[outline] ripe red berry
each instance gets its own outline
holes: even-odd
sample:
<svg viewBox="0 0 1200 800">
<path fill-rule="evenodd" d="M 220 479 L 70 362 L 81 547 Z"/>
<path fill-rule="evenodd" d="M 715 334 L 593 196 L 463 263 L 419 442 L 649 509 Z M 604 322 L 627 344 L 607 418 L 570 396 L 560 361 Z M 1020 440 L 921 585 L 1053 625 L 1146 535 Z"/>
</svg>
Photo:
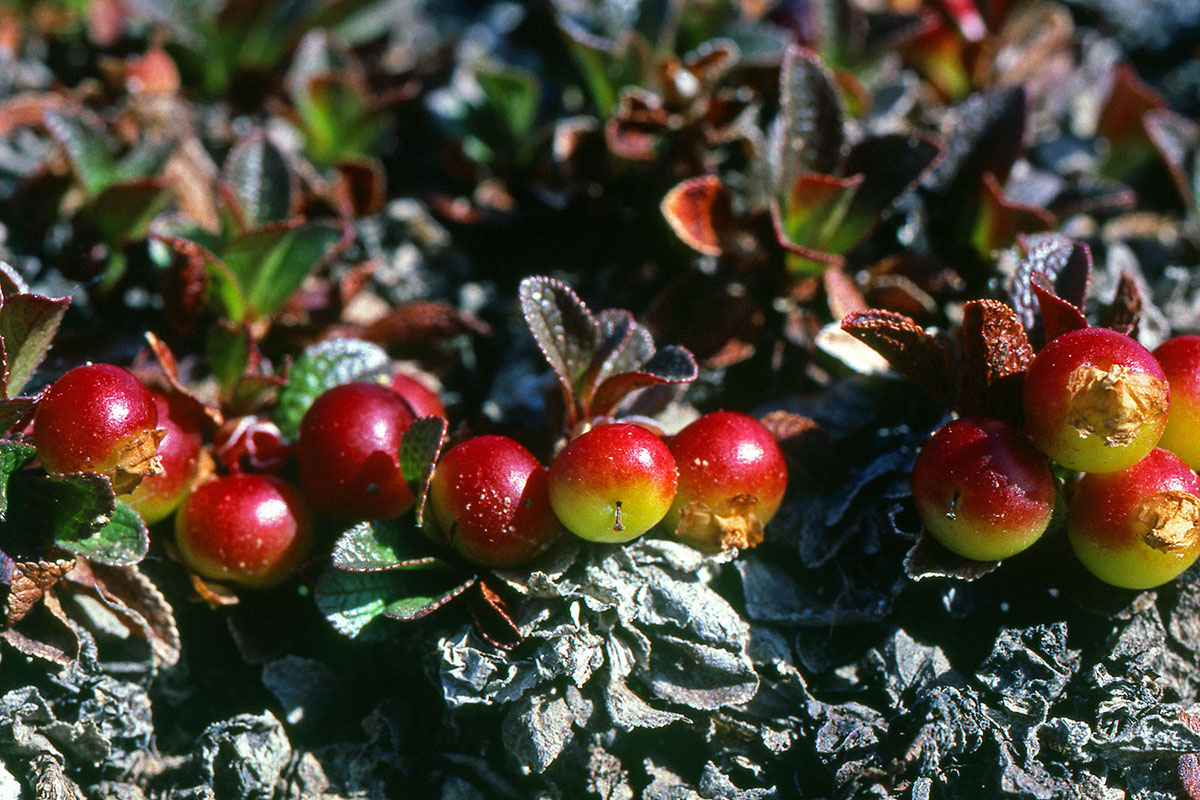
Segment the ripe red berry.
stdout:
<svg viewBox="0 0 1200 800">
<path fill-rule="evenodd" d="M 949 550 L 967 558 L 979 560 L 1000 560 L 1028 548 L 1043 534 L 1051 521 L 1056 497 L 1054 480 L 1046 459 L 1020 431 L 1000 421 L 980 418 L 963 418 L 949 422 L 937 431 L 921 450 L 914 465 L 912 477 L 914 504 L 929 533 Z"/>
<path fill-rule="evenodd" d="M 734 412 L 719 411 L 699 417 L 666 442 L 678 469 L 678 485 L 675 499 L 664 521 L 665 526 L 690 541 L 710 546 L 752 546 L 762 540 L 761 529 L 775 514 L 783 498 L 787 482 L 786 461 L 773 435 L 753 417 Z"/>
<path fill-rule="evenodd" d="M 557 537 L 561 528 L 549 504 L 547 471 L 527 449 L 512 439 L 501 436 L 480 436 L 461 442 L 445 453 L 436 468 L 430 486 L 429 503 L 436 525 L 448 543 L 468 560 L 488 566 L 514 566 L 528 561 L 541 552 Z"/>
<path fill-rule="evenodd" d="M 673 457 L 663 441 L 643 427 L 631 424 L 615 423 L 592 428 L 571 442 L 558 454 L 549 471 L 549 490 L 551 506 L 563 525 L 582 538 L 594 541 L 621 542 L 632 540 L 649 530 L 665 516 L 674 499 L 678 473 Z"/>
<path fill-rule="evenodd" d="M 33 438 L 43 466 L 51 473 L 95 472 L 112 476 L 121 469 L 138 470 L 155 454 L 154 432 L 159 418 L 152 393 L 127 370 L 109 364 L 87 364 L 70 370 L 56 381 L 38 402 L 33 427 Z"/>
<path fill-rule="evenodd" d="M 371 519 L 384 520 L 400 516 L 413 505 L 414 498 L 401 473 L 399 455 L 401 438 L 414 419 L 408 404 L 388 387 L 361 382 L 342 385 L 326 391 L 312 405 L 302 420 L 296 445 L 300 484 L 317 513 L 338 518 L 357 520 Z"/>
<path fill-rule="evenodd" d="M 408 404 L 416 417 L 437 416 L 446 417 L 446 411 L 440 397 L 423 383 L 414 377 L 401 372 L 394 372 L 391 384 L 391 389 L 401 396 Z"/>
<path fill-rule="evenodd" d="M 1154 355 L 1163 369 L 1170 386 L 1170 407 L 1168 421 L 1158 446 L 1173 452 L 1194 469 L 1200 466 L 1200 336 L 1188 335 L 1171 338 L 1154 350 Z"/>
<path fill-rule="evenodd" d="M 1036 355 L 1025 374 L 1023 396 L 1026 429 L 1034 443 L 1053 460 L 1069 468 L 1089 472 L 1107 472 L 1123 469 L 1139 461 L 1156 445 L 1168 421 L 1169 389 L 1165 374 L 1151 353 L 1131 338 L 1109 329 L 1090 328 L 1072 331 L 1056 338 Z"/>
<path fill-rule="evenodd" d="M 200 422 L 194 409 L 178 394 L 168 396 L 154 391 L 153 397 L 157 410 L 158 427 L 166 432 L 159 444 L 157 454 L 161 461 L 162 471 L 144 478 L 132 493 L 121 498 L 141 514 L 146 523 L 151 524 L 167 517 L 181 504 L 191 488 L 199 470 L 202 441 Z"/>
<path fill-rule="evenodd" d="M 233 582 L 251 588 L 266 588 L 280 583 L 291 575 L 307 555 L 312 541 L 313 519 L 307 503 L 295 487 L 281 479 L 270 475 L 244 474 L 220 477 L 197 486 L 181 507 L 176 517 L 176 546 L 185 564 L 199 575 L 216 580 Z"/>
<path fill-rule="evenodd" d="M 1068 534 L 1072 547 L 1082 563 L 1098 578 L 1116 586 L 1135 589 L 1149 588 L 1169 581 L 1187 569 L 1200 553 L 1200 479 L 1179 457 L 1158 447 L 1137 464 L 1119 472 L 1084 475 L 1076 486 L 1068 514 Z"/>
</svg>

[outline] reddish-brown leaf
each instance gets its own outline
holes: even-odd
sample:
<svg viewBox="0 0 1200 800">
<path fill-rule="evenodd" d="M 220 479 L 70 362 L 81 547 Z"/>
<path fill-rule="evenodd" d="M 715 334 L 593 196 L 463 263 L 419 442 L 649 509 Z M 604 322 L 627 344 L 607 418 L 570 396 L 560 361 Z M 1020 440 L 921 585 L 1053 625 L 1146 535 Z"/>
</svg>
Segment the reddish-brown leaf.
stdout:
<svg viewBox="0 0 1200 800">
<path fill-rule="evenodd" d="M 207 403 L 194 394 L 180 379 L 177 360 L 168 345 L 152 332 L 146 332 L 145 336 L 151 353 L 164 375 L 168 385 L 174 392 L 183 397 L 196 414 L 196 419 L 206 419 L 214 426 L 220 426 L 224 421 L 224 417 L 220 409 L 214 404 Z"/>
<path fill-rule="evenodd" d="M 1126 271 L 1122 271 L 1113 301 L 1104 309 L 1101 322 L 1102 326 L 1115 330 L 1130 336 L 1136 336 L 1144 303 L 1144 298 L 1141 290 L 1134 278 Z"/>
<path fill-rule="evenodd" d="M 132 632 L 146 640 L 160 665 L 166 667 L 174 665 L 179 660 L 181 643 L 172 608 L 152 582 L 135 567 L 110 567 L 85 561 L 81 558 L 66 577 L 63 586 L 88 591 L 109 608 L 120 622 Z"/>
<path fill-rule="evenodd" d="M 473 591 L 468 595 L 468 608 L 475 623 L 477 630 L 484 639 L 497 648 L 510 649 L 521 643 L 524 638 L 520 630 L 510 615 L 507 604 L 498 592 L 489 587 L 486 578 L 475 582 Z"/>
<path fill-rule="evenodd" d="M 732 214 L 729 194 L 718 176 L 706 175 L 684 181 L 669 191 L 660 205 L 660 210 L 676 234 L 684 243 L 703 254 L 713 256 L 720 256 L 723 251 L 723 243 L 729 234 Z"/>
<path fill-rule="evenodd" d="M 1038 272 L 1030 277 L 1031 287 L 1038 301 L 1043 325 L 1044 341 L 1048 342 L 1060 335 L 1070 331 L 1088 327 L 1088 323 L 1081 309 L 1056 294 L 1050 279 Z"/>
<path fill-rule="evenodd" d="M 840 320 L 850 313 L 867 310 L 868 306 L 862 294 L 852 279 L 840 267 L 834 266 L 822 273 L 822 278 L 830 312 L 835 320 Z"/>
<path fill-rule="evenodd" d="M 433 301 L 414 301 L 397 306 L 389 314 L 367 326 L 362 332 L 362 338 L 391 347 L 428 343 L 465 333 L 483 336 L 490 334 L 490 327 L 484 322 L 445 303 Z"/>
<path fill-rule="evenodd" d="M 1054 215 L 1042 207 L 1019 203 L 1009 199 L 995 176 L 989 172 L 983 177 L 984 189 L 983 200 L 973 237 L 973 243 L 976 249 L 983 254 L 1011 245 L 1020 234 L 1052 231 L 1056 223 Z"/>
<path fill-rule="evenodd" d="M 965 304 L 962 327 L 963 359 L 962 413 L 995 417 L 1016 423 L 1020 422 L 1022 376 L 1034 354 L 1021 322 L 1012 308 L 997 300 L 974 300 Z"/>
<path fill-rule="evenodd" d="M 1097 122 L 1097 133 L 1115 146 L 1123 146 L 1145 136 L 1141 118 L 1148 112 L 1166 108 L 1168 104 L 1163 96 L 1141 80 L 1130 64 L 1122 62 L 1114 71 L 1110 90 Z"/>
<path fill-rule="evenodd" d="M 947 405 L 957 408 L 957 394 L 951 374 L 949 354 L 944 344 L 909 318 L 897 313 L 880 310 L 870 310 L 849 314 L 841 322 L 842 328 L 880 353 L 892 367 Z"/>
<path fill-rule="evenodd" d="M 47 590 L 58 582 L 75 564 L 74 559 L 58 559 L 51 561 L 19 561 L 14 564 L 13 575 L 6 603 L 6 623 L 10 627 L 25 617 L 36 603 L 43 598 Z"/>
</svg>

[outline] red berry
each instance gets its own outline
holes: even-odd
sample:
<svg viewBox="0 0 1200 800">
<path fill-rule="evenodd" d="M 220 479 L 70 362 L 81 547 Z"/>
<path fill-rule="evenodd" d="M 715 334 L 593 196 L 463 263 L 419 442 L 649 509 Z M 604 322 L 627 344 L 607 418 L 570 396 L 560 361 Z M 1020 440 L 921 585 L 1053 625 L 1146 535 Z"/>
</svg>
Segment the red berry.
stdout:
<svg viewBox="0 0 1200 800">
<path fill-rule="evenodd" d="M 416 417 L 437 416 L 446 417 L 446 412 L 439 395 L 416 378 L 401 372 L 394 372 L 391 385 L 391 389 L 401 396 L 408 404 Z"/>
<path fill-rule="evenodd" d="M 1158 446 L 1173 452 L 1194 469 L 1200 466 L 1200 336 L 1190 335 L 1171 338 L 1162 344 L 1153 352 L 1163 370 L 1170 386 L 1170 407 L 1168 421 Z"/>
<path fill-rule="evenodd" d="M 127 370 L 109 364 L 87 364 L 70 370 L 56 381 L 39 401 L 33 426 L 33 438 L 43 465 L 49 473 L 95 472 L 110 475 L 120 468 L 134 467 L 154 455 L 152 432 L 157 427 L 158 415 L 152 393 Z"/>
<path fill-rule="evenodd" d="M 678 487 L 674 502 L 664 521 L 665 526 L 674 532 L 682 526 L 679 534 L 688 540 L 711 545 L 752 546 L 762 540 L 761 527 L 773 517 L 783 499 L 788 475 L 785 459 L 774 437 L 764 426 L 752 417 L 737 412 L 719 411 L 699 417 L 666 442 L 678 468 Z"/>
<path fill-rule="evenodd" d="M 551 506 L 563 525 L 582 538 L 594 541 L 623 542 L 636 538 L 660 522 L 671 506 L 676 490 L 678 473 L 673 457 L 663 441 L 646 429 L 634 424 L 613 423 L 593 428 L 570 442 L 554 461 L 549 471 L 549 490 Z"/>
<path fill-rule="evenodd" d="M 355 520 L 373 519 L 384 520 L 400 516 L 413 505 L 414 496 L 402 477 L 398 456 L 402 435 L 415 419 L 407 403 L 393 391 L 377 384 L 361 382 L 342 385 L 327 391 L 314 402 L 301 422 L 296 448 L 301 487 L 317 512 L 332 517 Z"/>
<path fill-rule="evenodd" d="M 1023 394 L 1026 429 L 1034 443 L 1053 460 L 1072 469 L 1090 472 L 1107 472 L 1123 469 L 1139 461 L 1156 445 L 1168 421 L 1169 389 L 1165 374 L 1151 353 L 1128 336 L 1108 329 L 1090 328 L 1072 331 L 1056 338 L 1035 356 L 1025 375 Z"/>
<path fill-rule="evenodd" d="M 948 549 L 964 557 L 979 560 L 1000 560 L 1026 549 L 1042 535 L 1051 521 L 1056 497 L 1054 480 L 1046 459 L 1020 431 L 1000 421 L 978 418 L 963 418 L 949 422 L 937 431 L 922 449 L 914 465 L 912 479 L 914 504 L 931 535 Z"/>
<path fill-rule="evenodd" d="M 182 559 L 189 568 L 203 577 L 236 583 L 251 588 L 266 588 L 280 583 L 292 574 L 307 555 L 312 542 L 313 520 L 307 503 L 295 487 L 279 478 L 267 475 L 245 474 L 220 477 L 197 486 L 181 507 L 176 517 L 176 545 Z"/>
<path fill-rule="evenodd" d="M 162 472 L 144 477 L 132 493 L 121 498 L 138 511 L 147 523 L 151 524 L 167 517 L 182 503 L 197 476 L 203 442 L 198 414 L 178 393 L 167 396 L 154 391 L 153 397 L 157 410 L 158 426 L 166 432 L 158 447 L 157 455 L 161 460 Z"/>
<path fill-rule="evenodd" d="M 430 486 L 429 503 L 436 524 L 448 543 L 467 559 L 488 566 L 514 566 L 528 561 L 546 548 L 560 533 L 560 525 L 549 504 L 547 471 L 527 449 L 512 439 L 501 436 L 480 436 L 461 442 L 445 453 L 436 468 Z"/>
<path fill-rule="evenodd" d="M 1068 516 L 1068 535 L 1075 553 L 1087 568 L 1100 579 L 1117 586 L 1135 589 L 1149 588 L 1169 581 L 1187 569 L 1200 553 L 1200 478 L 1180 459 L 1171 452 L 1158 448 L 1137 464 L 1119 472 L 1084 475 L 1075 488 Z"/>
</svg>

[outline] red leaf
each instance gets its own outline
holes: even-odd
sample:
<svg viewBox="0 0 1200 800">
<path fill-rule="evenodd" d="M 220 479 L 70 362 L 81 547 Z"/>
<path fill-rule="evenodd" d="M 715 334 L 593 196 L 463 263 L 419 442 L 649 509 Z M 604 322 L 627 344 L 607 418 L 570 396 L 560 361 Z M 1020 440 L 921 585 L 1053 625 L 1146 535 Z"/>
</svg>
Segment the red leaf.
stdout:
<svg viewBox="0 0 1200 800">
<path fill-rule="evenodd" d="M 1031 286 L 1040 306 L 1045 341 L 1049 342 L 1061 334 L 1074 330 L 1088 327 L 1087 321 L 1082 311 L 1078 307 L 1057 295 L 1049 278 L 1039 272 L 1030 277 Z"/>
<path fill-rule="evenodd" d="M 995 250 L 1011 245 L 1019 234 L 1043 232 L 1053 230 L 1056 224 L 1055 216 L 1044 208 L 1015 202 L 1008 198 L 996 177 L 990 172 L 985 174 L 983 180 L 985 191 L 973 238 L 975 249 L 985 255 Z"/>
<path fill-rule="evenodd" d="M 685 244 L 705 255 L 720 256 L 723 250 L 723 243 L 729 232 L 732 214 L 729 194 L 718 176 L 706 175 L 684 181 L 670 190 L 660 205 L 661 211 L 673 230 Z"/>
<path fill-rule="evenodd" d="M 1144 137 L 1145 133 L 1142 123 L 1143 116 L 1148 112 L 1168 108 L 1165 98 L 1141 80 L 1130 64 L 1122 62 L 1114 71 L 1110 90 L 1097 122 L 1097 133 L 1106 139 L 1114 146 L 1127 146 Z"/>
</svg>

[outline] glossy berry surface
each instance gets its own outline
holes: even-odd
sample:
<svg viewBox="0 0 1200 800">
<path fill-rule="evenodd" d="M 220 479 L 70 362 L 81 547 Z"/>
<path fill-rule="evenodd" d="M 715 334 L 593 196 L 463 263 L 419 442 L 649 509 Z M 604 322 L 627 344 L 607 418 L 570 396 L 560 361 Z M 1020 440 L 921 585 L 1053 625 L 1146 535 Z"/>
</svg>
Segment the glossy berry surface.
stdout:
<svg viewBox="0 0 1200 800">
<path fill-rule="evenodd" d="M 1116 586 L 1134 589 L 1150 588 L 1171 580 L 1189 567 L 1200 553 L 1200 479 L 1179 457 L 1158 447 L 1137 464 L 1119 472 L 1084 475 L 1076 486 L 1068 514 L 1068 537 L 1078 558 L 1098 578 Z"/>
<path fill-rule="evenodd" d="M 313 520 L 311 511 L 297 488 L 274 476 L 245 474 L 220 477 L 202 484 L 191 493 L 176 515 L 176 546 L 185 564 L 200 576 L 253 588 L 265 588 L 276 585 L 291 576 L 310 550 L 312 540 Z"/>
<path fill-rule="evenodd" d="M 912 479 L 914 505 L 930 534 L 949 550 L 974 560 L 1000 560 L 1028 548 L 1045 532 L 1051 520 L 1056 497 L 1054 480 L 1046 459 L 1019 430 L 1000 421 L 980 418 L 964 418 L 951 421 L 935 432 L 922 449 L 914 465 Z"/>
<path fill-rule="evenodd" d="M 1136 463 L 1155 447 L 1166 425 L 1169 406 L 1169 388 L 1165 374 L 1151 353 L 1131 338 L 1110 329 L 1090 328 L 1065 333 L 1048 343 L 1032 360 L 1024 378 L 1023 399 L 1026 430 L 1034 443 L 1053 460 L 1069 468 L 1089 472 L 1107 472 L 1123 469 Z"/>
<path fill-rule="evenodd" d="M 549 470 L 549 490 L 551 506 L 563 525 L 581 538 L 603 542 L 625 542 L 640 536 L 662 520 L 670 508 L 676 491 L 678 473 L 673 457 L 663 441 L 646 429 L 634 424 L 612 423 L 591 429 L 570 442 L 558 455 Z"/>
<path fill-rule="evenodd" d="M 328 390 L 315 401 L 303 418 L 295 446 L 301 487 L 317 513 L 335 518 L 359 520 L 372 519 L 383 520 L 398 517 L 413 506 L 414 496 L 403 479 L 398 456 L 402 435 L 415 419 L 409 405 L 391 389 L 377 384 L 361 382 L 345 384 Z"/>
<path fill-rule="evenodd" d="M 395 372 L 390 387 L 407 402 L 416 417 L 437 416 L 446 417 L 446 411 L 439 395 L 416 378 L 401 372 Z"/>
<path fill-rule="evenodd" d="M 549 504 L 547 469 L 520 443 L 504 436 L 480 436 L 459 443 L 444 454 L 432 477 L 428 503 L 436 524 L 445 541 L 468 560 L 487 566 L 515 566 L 528 561 L 544 550 L 558 536 L 561 527 Z"/>
<path fill-rule="evenodd" d="M 99 363 L 83 365 L 70 370 L 56 381 L 38 403 L 33 426 L 33 436 L 39 457 L 48 472 L 58 474 L 80 472 L 110 473 L 130 456 L 130 449 L 157 427 L 158 414 L 153 395 L 134 375 L 120 367 Z"/>
<path fill-rule="evenodd" d="M 154 391 L 153 396 L 157 411 L 157 426 L 166 432 L 158 446 L 157 454 L 161 461 L 162 472 L 144 477 L 133 492 L 120 498 L 137 510 L 149 525 L 167 517 L 183 502 L 197 475 L 203 441 L 197 412 L 179 395 L 167 396 Z"/>
<path fill-rule="evenodd" d="M 1163 343 L 1154 351 L 1154 355 L 1162 368 L 1170 386 L 1170 407 L 1167 425 L 1157 446 L 1175 453 L 1194 469 L 1200 466 L 1200 336 L 1187 335 L 1172 338 Z"/>
<path fill-rule="evenodd" d="M 783 499 L 788 477 L 786 461 L 773 435 L 753 417 L 735 412 L 720 411 L 703 415 L 666 441 L 678 469 L 677 494 L 663 525 L 671 531 L 678 530 L 684 508 L 688 510 L 685 528 L 696 528 L 685 533 L 687 538 L 709 539 L 716 535 L 718 543 L 732 537 L 761 539 L 761 526 L 773 517 Z M 751 541 L 738 542 L 747 547 Z"/>
</svg>

